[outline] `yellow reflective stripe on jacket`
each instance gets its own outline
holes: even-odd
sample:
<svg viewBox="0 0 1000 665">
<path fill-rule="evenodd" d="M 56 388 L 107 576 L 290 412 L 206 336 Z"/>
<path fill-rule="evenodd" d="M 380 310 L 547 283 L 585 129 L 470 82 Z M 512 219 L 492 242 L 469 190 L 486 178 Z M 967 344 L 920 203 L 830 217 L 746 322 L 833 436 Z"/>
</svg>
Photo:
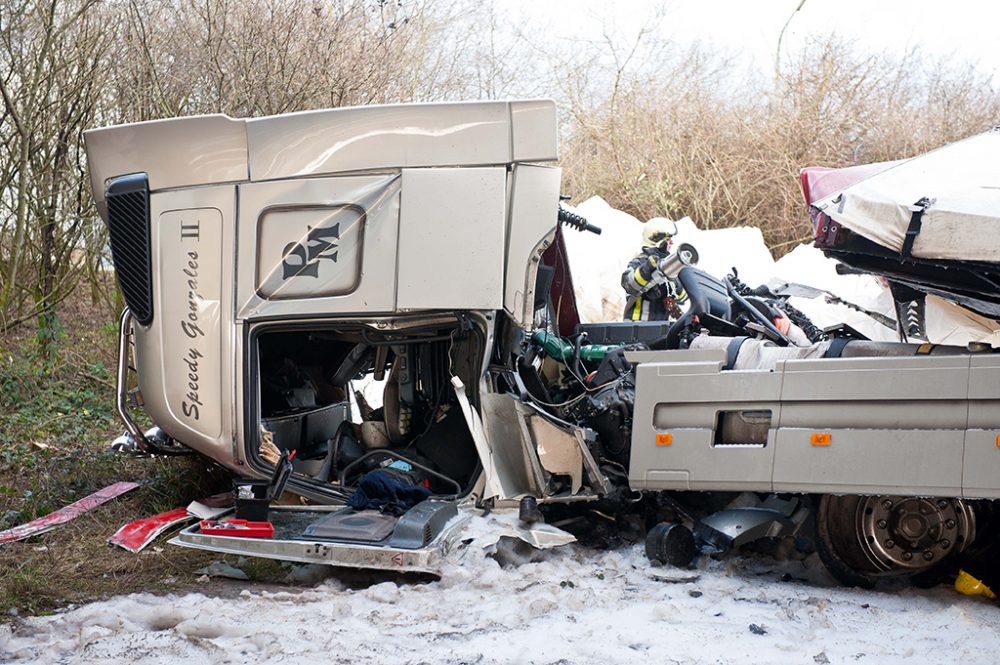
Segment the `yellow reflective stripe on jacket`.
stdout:
<svg viewBox="0 0 1000 665">
<path fill-rule="evenodd" d="M 637 321 L 641 319 L 643 301 L 641 297 L 637 297 L 635 303 L 632 314 L 632 320 Z"/>
<path fill-rule="evenodd" d="M 641 265 L 640 268 L 637 268 L 634 273 L 634 278 L 637 283 L 641 286 L 645 286 L 648 284 L 648 280 L 644 279 L 641 274 Z"/>
</svg>

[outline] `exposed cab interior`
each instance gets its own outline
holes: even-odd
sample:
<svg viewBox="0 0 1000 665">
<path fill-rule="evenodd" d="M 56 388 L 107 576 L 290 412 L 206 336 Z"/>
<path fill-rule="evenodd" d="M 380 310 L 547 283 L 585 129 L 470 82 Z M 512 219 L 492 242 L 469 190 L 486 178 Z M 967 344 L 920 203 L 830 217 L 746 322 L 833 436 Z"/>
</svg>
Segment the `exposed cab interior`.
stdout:
<svg viewBox="0 0 1000 665">
<path fill-rule="evenodd" d="M 330 322 L 259 327 L 251 336 L 251 383 L 257 395 L 250 403 L 250 420 L 256 431 L 248 433 L 248 459 L 265 471 L 292 454 L 292 483 L 313 504 L 345 506 L 318 519 L 300 520 L 290 537 L 420 548 L 434 538 L 433 530 L 419 529 L 422 537 L 401 541 L 397 531 L 405 515 L 420 514 L 437 528 L 442 527 L 441 510 L 454 517 L 456 502 L 470 493 L 482 467 L 453 376 L 467 386 L 460 397 L 478 403 L 477 387 L 485 336 L 481 326 L 462 314 L 400 324 L 385 322 L 339 324 Z"/>
</svg>

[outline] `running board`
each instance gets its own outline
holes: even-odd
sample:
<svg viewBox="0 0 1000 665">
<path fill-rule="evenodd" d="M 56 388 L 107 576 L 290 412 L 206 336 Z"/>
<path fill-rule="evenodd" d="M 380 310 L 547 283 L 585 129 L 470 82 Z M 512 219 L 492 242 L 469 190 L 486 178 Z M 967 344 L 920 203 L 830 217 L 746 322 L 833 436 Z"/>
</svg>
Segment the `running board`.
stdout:
<svg viewBox="0 0 1000 665">
<path fill-rule="evenodd" d="M 353 543 L 297 537 L 268 539 L 205 535 L 200 532 L 197 523 L 183 530 L 169 542 L 176 545 L 226 554 L 255 557 L 310 564 L 320 564 L 356 568 L 428 573 L 440 576 L 442 560 L 458 541 L 463 525 L 471 518 L 469 513 L 460 510 L 457 515 L 448 521 L 428 544 L 412 549 L 364 543 Z M 271 512 L 273 521 L 279 521 L 283 514 L 313 512 L 317 520 L 343 507 L 326 507 L 314 509 L 272 507 Z"/>
</svg>

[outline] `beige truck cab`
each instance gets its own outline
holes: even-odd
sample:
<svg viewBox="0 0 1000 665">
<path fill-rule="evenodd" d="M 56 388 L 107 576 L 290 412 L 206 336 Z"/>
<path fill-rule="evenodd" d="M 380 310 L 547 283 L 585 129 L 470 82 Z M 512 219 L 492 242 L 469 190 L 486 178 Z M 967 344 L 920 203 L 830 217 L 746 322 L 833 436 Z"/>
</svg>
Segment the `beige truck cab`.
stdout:
<svg viewBox="0 0 1000 665">
<path fill-rule="evenodd" d="M 504 501 L 529 493 L 543 500 L 559 500 L 544 485 L 544 465 L 576 465 L 567 500 L 594 494 L 583 482 L 583 438 L 571 429 L 568 435 L 496 389 L 486 371 L 494 351 L 500 315 L 512 324 L 530 326 L 534 315 L 536 272 L 546 251 L 554 252 L 559 198 L 555 104 L 547 100 L 353 107 L 247 120 L 209 115 L 98 129 L 85 135 L 93 189 L 99 210 L 108 224 L 115 267 L 128 308 L 123 318 L 119 400 L 134 444 L 163 453 L 180 444 L 212 458 L 241 476 L 268 477 L 273 469 L 260 455 L 264 437 L 281 450 L 297 450 L 290 488 L 316 505 L 343 505 L 345 483 L 370 462 L 420 469 L 440 508 L 420 518 L 420 537 L 390 548 L 386 530 L 399 522 L 372 518 L 370 539 L 356 523 L 323 544 L 302 543 L 284 558 L 352 563 L 360 545 L 386 547 L 389 568 L 440 538 L 460 501 Z M 132 380 L 136 398 L 156 428 L 142 433 L 125 401 Z M 547 454 L 531 444 L 534 437 L 559 436 Z M 360 401 L 352 388 L 361 382 L 370 387 Z M 351 546 L 331 554 L 335 542 Z"/>
</svg>

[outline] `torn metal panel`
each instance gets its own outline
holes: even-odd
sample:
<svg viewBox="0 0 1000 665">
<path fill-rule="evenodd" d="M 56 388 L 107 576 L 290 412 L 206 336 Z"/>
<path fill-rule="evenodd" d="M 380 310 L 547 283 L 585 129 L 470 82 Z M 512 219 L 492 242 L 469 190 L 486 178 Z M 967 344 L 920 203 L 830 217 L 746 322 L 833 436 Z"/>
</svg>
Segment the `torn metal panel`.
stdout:
<svg viewBox="0 0 1000 665">
<path fill-rule="evenodd" d="M 108 539 L 108 543 L 117 546 L 134 553 L 138 553 L 152 542 L 162 533 L 173 526 L 195 519 L 189 512 L 187 508 L 177 508 L 151 517 L 138 520 L 123 526 L 113 535 Z"/>
<path fill-rule="evenodd" d="M 118 496 L 138 487 L 140 483 L 130 482 L 118 482 L 73 503 L 54 512 L 25 524 L 0 532 L 0 544 L 22 540 L 29 537 L 41 534 L 55 527 L 70 521 Z"/>
<path fill-rule="evenodd" d="M 491 450 L 482 422 L 477 411 L 473 408 L 465 391 L 465 385 L 459 378 L 453 376 L 451 380 L 454 390 L 473 439 L 482 464 L 485 477 L 485 485 L 483 499 L 488 499 L 502 496 L 503 491 Z"/>
<path fill-rule="evenodd" d="M 481 396 L 484 424 L 488 433 L 489 441 L 505 442 L 501 445 L 490 446 L 492 458 L 500 480 L 503 498 L 512 498 L 525 495 L 540 496 L 544 487 L 544 477 L 533 452 L 530 439 L 525 438 L 521 425 L 522 417 L 518 409 L 519 402 L 512 395 L 488 393 Z"/>
<path fill-rule="evenodd" d="M 762 538 L 794 535 L 808 514 L 808 510 L 795 498 L 784 500 L 772 495 L 758 506 L 733 508 L 717 512 L 702 519 L 695 527 L 695 537 L 722 551 Z"/>
<path fill-rule="evenodd" d="M 528 427 L 533 436 L 541 465 L 547 471 L 553 474 L 570 476 L 571 482 L 571 493 L 575 495 L 579 492 L 582 485 L 583 461 L 579 443 L 572 434 L 551 424 L 537 416 L 532 416 L 527 419 Z"/>
<path fill-rule="evenodd" d="M 466 536 L 475 538 L 476 542 L 484 548 L 493 546 L 504 537 L 516 538 L 538 549 L 550 549 L 576 542 L 576 537 L 557 527 L 542 523 L 526 524 L 520 521 L 516 510 L 495 510 L 487 515 L 473 517 L 466 529 Z"/>
</svg>

